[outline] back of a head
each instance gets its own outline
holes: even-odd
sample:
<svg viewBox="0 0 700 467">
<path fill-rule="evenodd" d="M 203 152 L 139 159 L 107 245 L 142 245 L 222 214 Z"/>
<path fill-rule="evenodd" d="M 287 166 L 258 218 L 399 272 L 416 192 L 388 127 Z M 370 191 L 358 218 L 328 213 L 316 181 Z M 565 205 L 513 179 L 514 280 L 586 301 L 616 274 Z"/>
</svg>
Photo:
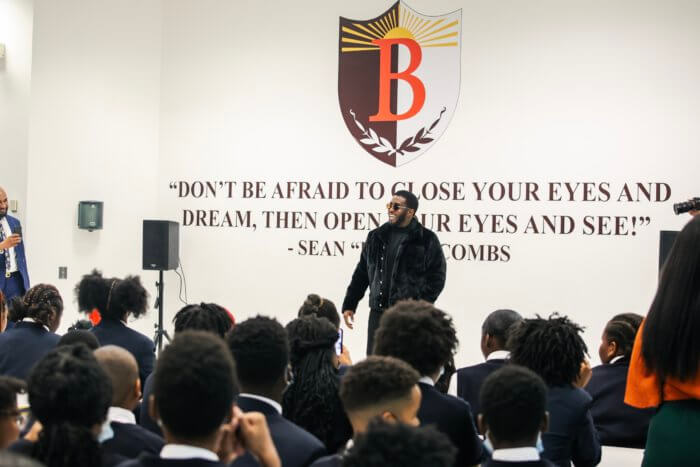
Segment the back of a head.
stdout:
<svg viewBox="0 0 700 467">
<path fill-rule="evenodd" d="M 509 330 L 508 348 L 510 349 L 510 362 L 527 367 L 543 378 L 548 386 L 559 386 L 571 384 L 575 381 L 579 373 L 581 365 L 587 354 L 587 347 L 581 336 L 582 328 L 564 316 L 554 313 L 547 319 L 539 317 L 532 319 L 525 319 Z"/>
<path fill-rule="evenodd" d="M 321 354 L 329 359 L 334 351 L 334 345 L 337 339 L 338 331 L 328 319 L 311 316 L 304 316 L 293 320 L 287 324 L 286 328 L 288 335 L 290 347 L 290 360 L 293 366 L 297 366 L 300 361 L 311 354 L 320 356 Z"/>
<path fill-rule="evenodd" d="M 482 325 L 482 336 L 487 334 L 497 339 L 500 344 L 503 348 L 506 348 L 507 342 L 507 333 L 509 328 L 514 324 L 522 320 L 522 316 L 514 310 L 506 309 L 499 309 L 489 314 Z"/>
<path fill-rule="evenodd" d="M 615 342 L 617 346 L 617 353 L 626 357 L 631 356 L 632 351 L 637 332 L 644 317 L 633 313 L 626 313 L 614 316 L 606 325 L 604 330 L 604 334 L 608 342 Z"/>
<path fill-rule="evenodd" d="M 148 293 L 142 285 L 139 276 L 128 276 L 124 279 L 114 278 L 103 278 L 101 272 L 94 270 L 89 274 L 85 275 L 75 287 L 79 308 L 82 312 L 89 312 L 96 308 L 98 309 L 102 318 L 107 320 L 116 321 L 122 320 L 127 313 L 137 318 L 146 313 L 148 305 Z"/>
<path fill-rule="evenodd" d="M 413 467 L 450 467 L 454 465 L 457 451 L 447 437 L 432 426 L 420 427 L 414 427 L 402 424 L 390 424 L 377 421 L 370 424 L 366 433 L 355 437 L 353 446 L 344 457 L 342 463 L 343 467 L 381 467 L 390 466 Z"/>
<path fill-rule="evenodd" d="M 340 316 L 334 303 L 327 299 L 315 294 L 309 294 L 300 308 L 298 314 L 299 317 L 303 316 L 312 315 L 328 319 L 336 328 L 340 328 Z"/>
<path fill-rule="evenodd" d="M 57 347 L 71 345 L 76 345 L 81 344 L 86 346 L 93 351 L 99 348 L 99 342 L 96 336 L 92 332 L 85 330 L 72 330 L 63 335 L 57 343 Z"/>
<path fill-rule="evenodd" d="M 55 286 L 47 284 L 38 284 L 28 290 L 23 297 L 16 297 L 12 300 L 10 308 L 10 319 L 14 321 L 20 321 L 26 318 L 31 318 L 37 322 L 51 328 L 62 315 L 63 311 L 63 300 Z"/>
<path fill-rule="evenodd" d="M 195 330 L 211 332 L 223 338 L 231 330 L 233 323 L 229 314 L 226 309 L 215 303 L 202 303 L 198 304 L 193 304 L 187 305 L 178 311 L 173 319 L 174 329 L 176 334 L 186 330 Z"/>
<path fill-rule="evenodd" d="M 480 392 L 480 403 L 482 420 L 487 427 L 490 434 L 500 443 L 514 443 L 519 446 L 534 446 L 538 433 L 542 427 L 546 409 L 547 388 L 543 380 L 535 373 L 527 368 L 511 364 L 502 367 L 491 374 L 485 379 Z"/>
<path fill-rule="evenodd" d="M 442 368 L 456 352 L 458 341 L 452 318 L 426 301 L 405 300 L 397 303 L 383 315 L 375 335 L 374 354 L 392 356 L 400 359 L 410 364 L 423 376 L 431 376 Z"/>
<path fill-rule="evenodd" d="M 235 366 L 229 351 L 221 338 L 209 332 L 197 331 L 185 331 L 176 335 L 172 343 L 165 348 L 157 361 L 153 393 L 158 416 L 163 424 L 164 430 L 180 439 L 195 440 L 212 435 L 230 413 L 234 399 L 239 392 L 235 374 Z"/>
<path fill-rule="evenodd" d="M 685 381 L 692 380 L 698 374 L 700 357 L 700 339 L 696 338 L 700 330 L 700 216 L 696 216 L 687 223 L 678 235 L 662 269 L 658 288 L 645 321 L 642 340 L 642 355 L 648 368 L 656 373 L 663 380 L 670 377 Z"/>
<path fill-rule="evenodd" d="M 109 378 L 99 365 L 90 350 L 82 345 L 57 347 L 39 361 L 30 373 L 28 380 L 28 395 L 32 412 L 43 427 L 34 452 L 37 459 L 53 467 L 78 467 L 99 465 L 101 457 L 99 446 L 91 430 L 105 420 L 112 396 L 112 390 Z"/>
<path fill-rule="evenodd" d="M 416 386 L 420 378 L 418 372 L 405 362 L 393 357 L 371 356 L 366 359 L 350 367 L 342 379 L 339 393 L 345 409 L 351 416 L 353 412 L 369 411 L 376 415 L 395 408 L 410 401 L 412 389 Z"/>
<path fill-rule="evenodd" d="M 131 407 L 124 407 L 124 403 L 133 395 L 134 388 L 136 383 L 139 378 L 139 371 L 137 362 L 131 353 L 121 347 L 113 345 L 107 345 L 95 350 L 94 354 L 98 362 L 109 377 L 113 388 L 113 394 L 111 404 L 113 406 L 131 409 Z"/>
<path fill-rule="evenodd" d="M 278 321 L 273 318 L 257 316 L 239 323 L 227 336 L 227 343 L 236 363 L 238 379 L 245 390 L 269 388 L 283 380 L 289 361 L 289 346 L 287 332 Z"/>
</svg>

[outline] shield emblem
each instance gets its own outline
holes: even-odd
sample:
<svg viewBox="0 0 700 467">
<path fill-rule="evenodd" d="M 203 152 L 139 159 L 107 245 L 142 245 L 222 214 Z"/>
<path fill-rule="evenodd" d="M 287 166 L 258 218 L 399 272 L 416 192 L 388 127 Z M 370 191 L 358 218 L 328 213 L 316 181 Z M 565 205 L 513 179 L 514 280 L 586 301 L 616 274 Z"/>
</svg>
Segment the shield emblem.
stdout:
<svg viewBox="0 0 700 467">
<path fill-rule="evenodd" d="M 338 84 L 340 108 L 347 128 L 363 149 L 379 160 L 394 167 L 404 165 L 426 152 L 444 132 L 456 108 L 460 87 L 461 47 L 461 9 L 441 16 L 428 16 L 417 12 L 399 0 L 382 14 L 370 20 L 353 20 L 340 17 L 339 46 L 339 69 Z"/>
</svg>

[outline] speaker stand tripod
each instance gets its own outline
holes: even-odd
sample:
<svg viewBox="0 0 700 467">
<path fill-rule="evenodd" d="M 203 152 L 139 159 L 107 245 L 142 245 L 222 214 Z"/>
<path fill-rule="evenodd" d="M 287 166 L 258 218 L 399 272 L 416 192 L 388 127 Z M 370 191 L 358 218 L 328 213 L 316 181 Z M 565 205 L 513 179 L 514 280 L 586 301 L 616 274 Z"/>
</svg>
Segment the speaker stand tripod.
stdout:
<svg viewBox="0 0 700 467">
<path fill-rule="evenodd" d="M 158 321 L 154 326 L 156 330 L 154 337 L 154 343 L 158 350 L 158 354 L 159 356 L 162 349 L 163 339 L 166 339 L 169 343 L 171 339 L 167 331 L 163 326 L 163 291 L 164 285 L 163 274 L 163 270 L 159 269 L 159 279 L 156 283 L 157 291 L 155 306 L 158 311 Z"/>
</svg>

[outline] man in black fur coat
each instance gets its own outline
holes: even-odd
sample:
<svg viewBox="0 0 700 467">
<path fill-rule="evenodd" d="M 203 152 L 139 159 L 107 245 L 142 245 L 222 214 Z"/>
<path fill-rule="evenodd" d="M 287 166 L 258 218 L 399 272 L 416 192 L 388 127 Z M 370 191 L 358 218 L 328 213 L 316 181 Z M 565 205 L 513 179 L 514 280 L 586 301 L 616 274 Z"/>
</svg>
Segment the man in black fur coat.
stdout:
<svg viewBox="0 0 700 467">
<path fill-rule="evenodd" d="M 446 274 L 446 261 L 436 234 L 419 223 L 415 217 L 418 206 L 418 201 L 415 195 L 407 191 L 397 191 L 387 206 L 389 221 L 369 233 L 346 293 L 342 308 L 345 321 L 349 329 L 353 328 L 354 316 L 358 303 L 363 297 L 368 286 L 370 290 L 369 299 L 370 311 L 368 329 L 367 355 L 372 354 L 374 335 L 383 311 L 398 301 L 405 299 L 421 299 L 432 303 L 436 300 L 444 286 Z"/>
</svg>

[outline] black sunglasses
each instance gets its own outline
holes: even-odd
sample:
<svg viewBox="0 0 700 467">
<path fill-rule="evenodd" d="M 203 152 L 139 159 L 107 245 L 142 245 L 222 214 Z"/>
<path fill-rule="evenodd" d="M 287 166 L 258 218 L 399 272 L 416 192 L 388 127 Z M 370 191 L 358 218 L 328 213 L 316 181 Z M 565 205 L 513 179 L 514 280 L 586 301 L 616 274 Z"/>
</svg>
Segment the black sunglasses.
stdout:
<svg viewBox="0 0 700 467">
<path fill-rule="evenodd" d="M 393 211 L 402 209 L 406 209 L 408 208 L 407 206 L 403 206 L 397 203 L 391 203 L 391 202 L 386 205 L 387 209 Z"/>
</svg>

